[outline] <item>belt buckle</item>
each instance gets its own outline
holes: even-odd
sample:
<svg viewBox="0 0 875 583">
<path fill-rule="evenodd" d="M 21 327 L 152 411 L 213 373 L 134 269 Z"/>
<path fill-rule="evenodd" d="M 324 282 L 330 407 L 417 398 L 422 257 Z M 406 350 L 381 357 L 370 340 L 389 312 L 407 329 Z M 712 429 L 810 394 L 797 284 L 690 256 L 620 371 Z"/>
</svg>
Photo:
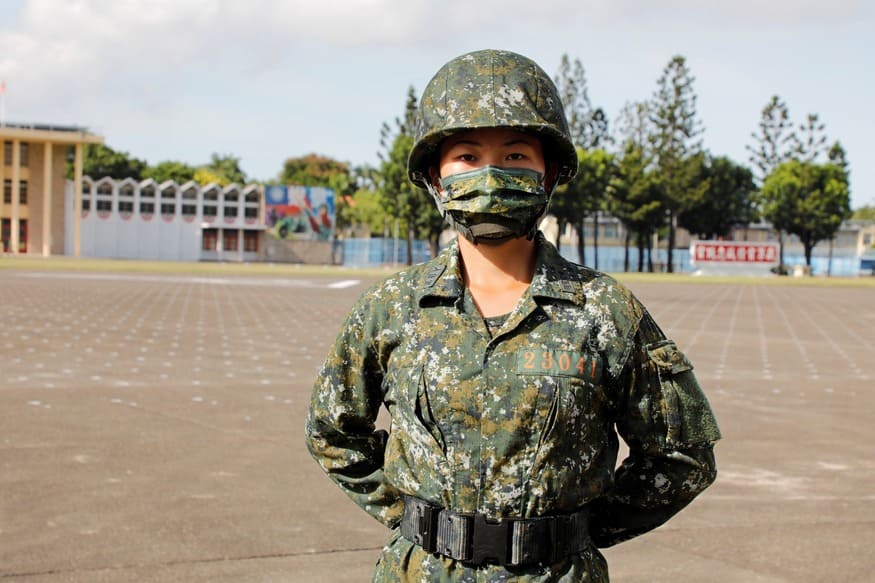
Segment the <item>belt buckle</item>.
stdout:
<svg viewBox="0 0 875 583">
<path fill-rule="evenodd" d="M 416 502 L 411 505 L 413 513 L 414 534 L 413 541 L 424 548 L 429 552 L 433 552 L 435 548 L 435 539 L 437 531 L 437 519 L 440 509 L 417 499 L 412 499 Z"/>
<path fill-rule="evenodd" d="M 473 526 L 471 552 L 471 558 L 470 562 L 474 565 L 481 565 L 491 562 L 503 566 L 510 564 L 509 549 L 511 545 L 512 520 L 501 518 L 496 522 L 488 521 L 484 514 L 478 513 L 473 516 Z"/>
</svg>

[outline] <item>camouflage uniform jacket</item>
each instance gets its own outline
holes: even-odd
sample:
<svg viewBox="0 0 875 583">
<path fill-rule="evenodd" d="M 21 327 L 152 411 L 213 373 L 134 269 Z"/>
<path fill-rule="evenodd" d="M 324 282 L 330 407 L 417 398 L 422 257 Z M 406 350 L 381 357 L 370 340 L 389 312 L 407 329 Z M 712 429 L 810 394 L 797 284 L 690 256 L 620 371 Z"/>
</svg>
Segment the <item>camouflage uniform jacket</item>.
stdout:
<svg viewBox="0 0 875 583">
<path fill-rule="evenodd" d="M 491 334 L 462 283 L 455 241 L 435 259 L 393 276 L 364 293 L 351 312 L 316 381 L 306 427 L 309 451 L 337 485 L 367 512 L 391 528 L 397 527 L 403 511 L 402 491 L 459 512 L 483 512 L 489 517 L 533 517 L 572 512 L 586 505 L 591 509 L 591 548 L 551 566 L 511 569 L 491 565 L 474 568 L 425 551 L 394 532 L 378 563 L 375 581 L 608 581 L 607 568 L 596 547 L 609 546 L 657 527 L 687 504 L 716 478 L 712 446 L 720 434 L 708 403 L 693 374 L 691 364 L 663 334 L 636 298 L 612 278 L 565 260 L 539 234 L 536 270 L 530 287 L 498 330 Z M 386 406 L 391 417 L 391 431 L 374 430 L 379 407 Z M 630 447 L 630 455 L 615 472 L 619 433 Z"/>
</svg>

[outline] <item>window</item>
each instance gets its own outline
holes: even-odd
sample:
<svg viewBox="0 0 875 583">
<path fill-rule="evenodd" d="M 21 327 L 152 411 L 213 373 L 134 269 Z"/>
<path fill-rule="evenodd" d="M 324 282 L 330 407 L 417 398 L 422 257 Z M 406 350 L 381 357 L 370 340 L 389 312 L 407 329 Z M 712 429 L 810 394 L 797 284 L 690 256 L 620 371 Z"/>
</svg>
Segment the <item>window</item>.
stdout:
<svg viewBox="0 0 875 583">
<path fill-rule="evenodd" d="M 872 239 L 872 234 L 868 233 L 865 233 L 863 237 L 863 244 L 864 246 L 868 246 L 872 244 L 873 238 Z"/>
<path fill-rule="evenodd" d="M 202 234 L 202 251 L 216 251 L 218 237 L 218 233 L 217 229 L 205 229 Z"/>
<path fill-rule="evenodd" d="M 19 180 L 19 204 L 25 205 L 28 204 L 28 180 Z M 12 204 L 12 179 L 4 179 L 3 186 L 3 202 L 6 204 Z"/>
<path fill-rule="evenodd" d="M 141 189 L 140 198 L 140 214 L 150 216 L 154 214 L 155 210 L 155 190 L 153 186 L 147 186 Z"/>
<path fill-rule="evenodd" d="M 219 190 L 212 188 L 204 193 L 204 220 L 210 223 L 214 221 L 219 213 L 218 209 L 219 207 Z"/>
<path fill-rule="evenodd" d="M 197 213 L 197 189 L 192 187 L 184 191 L 182 195 L 182 205 L 181 209 L 183 217 L 187 220 L 191 220 Z"/>
<path fill-rule="evenodd" d="M 83 181 L 82 186 L 82 211 L 83 215 L 87 214 L 91 208 L 91 183 Z"/>
<path fill-rule="evenodd" d="M 239 194 L 236 190 L 232 190 L 225 193 L 223 211 L 223 216 L 227 219 L 235 219 L 238 215 L 238 210 L 237 206 L 239 201 Z"/>
<path fill-rule="evenodd" d="M 119 196 L 118 209 L 121 214 L 129 215 L 133 213 L 134 207 L 134 190 L 133 186 L 129 184 L 125 184 L 120 187 L 119 192 Z"/>
<path fill-rule="evenodd" d="M 106 181 L 97 186 L 95 205 L 96 210 L 98 214 L 105 218 L 112 210 L 112 198 L 113 192 L 112 185 Z"/>
<path fill-rule="evenodd" d="M 244 217 L 247 223 L 254 223 L 258 217 L 259 209 L 259 194 L 255 191 L 251 191 L 245 195 Z"/>
<path fill-rule="evenodd" d="M 19 167 L 28 167 L 29 161 L 29 144 L 25 142 L 19 142 Z M 4 143 L 4 151 L 3 155 L 4 163 L 7 167 L 13 165 L 13 142 L 8 141 Z"/>
<path fill-rule="evenodd" d="M 244 231 L 244 252 L 258 252 L 258 239 L 259 231 Z"/>
<path fill-rule="evenodd" d="M 203 193 L 203 214 L 204 220 L 210 222 L 214 220 L 218 213 L 217 209 L 218 207 L 218 191 L 215 187 Z"/>
<path fill-rule="evenodd" d="M 223 234 L 223 249 L 226 251 L 236 251 L 238 244 L 238 230 L 225 230 Z"/>
<path fill-rule="evenodd" d="M 12 220 L 4 217 L 0 223 L 0 240 L 2 240 L 2 246 L 0 246 L 3 252 L 10 252 L 11 246 Z M 19 252 L 27 252 L 27 219 L 19 219 Z"/>
<path fill-rule="evenodd" d="M 0 241 L 2 241 L 2 252 L 7 253 L 9 252 L 10 245 L 11 231 L 11 219 L 0 219 Z"/>
<path fill-rule="evenodd" d="M 169 219 L 176 215 L 176 191 L 174 187 L 169 187 L 161 192 L 161 212 L 162 218 Z"/>
</svg>

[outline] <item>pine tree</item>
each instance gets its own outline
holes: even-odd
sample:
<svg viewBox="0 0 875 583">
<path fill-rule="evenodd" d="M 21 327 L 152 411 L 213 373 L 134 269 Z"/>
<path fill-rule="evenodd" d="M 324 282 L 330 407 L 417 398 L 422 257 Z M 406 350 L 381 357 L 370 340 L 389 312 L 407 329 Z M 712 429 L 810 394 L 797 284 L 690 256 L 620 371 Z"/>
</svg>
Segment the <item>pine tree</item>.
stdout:
<svg viewBox="0 0 875 583">
<path fill-rule="evenodd" d="M 702 144 L 699 137 L 703 132 L 703 127 L 697 116 L 696 107 L 697 98 L 693 89 L 694 80 L 683 56 L 675 56 L 668 63 L 657 83 L 657 90 L 651 99 L 650 116 L 654 129 L 651 139 L 652 150 L 665 198 L 664 205 L 666 209 L 669 229 L 667 271 L 674 272 L 673 260 L 675 241 L 676 219 L 678 213 L 684 210 L 690 195 L 700 189 L 701 185 L 695 183 L 695 173 L 685 172 L 686 160 L 702 152 Z"/>
</svg>

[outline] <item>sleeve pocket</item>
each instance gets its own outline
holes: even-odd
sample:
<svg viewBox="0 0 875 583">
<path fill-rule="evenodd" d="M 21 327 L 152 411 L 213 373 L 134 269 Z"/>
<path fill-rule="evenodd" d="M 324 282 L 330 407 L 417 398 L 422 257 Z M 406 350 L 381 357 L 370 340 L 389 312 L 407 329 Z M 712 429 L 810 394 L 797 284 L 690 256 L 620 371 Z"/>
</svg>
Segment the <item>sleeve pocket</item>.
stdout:
<svg viewBox="0 0 875 583">
<path fill-rule="evenodd" d="M 671 449 L 700 445 L 718 440 L 721 436 L 716 420 L 707 399 L 699 385 L 690 362 L 677 347 L 673 341 L 663 341 L 647 347 L 648 358 L 656 370 L 660 386 L 662 411 L 666 425 L 666 446 Z"/>
</svg>

